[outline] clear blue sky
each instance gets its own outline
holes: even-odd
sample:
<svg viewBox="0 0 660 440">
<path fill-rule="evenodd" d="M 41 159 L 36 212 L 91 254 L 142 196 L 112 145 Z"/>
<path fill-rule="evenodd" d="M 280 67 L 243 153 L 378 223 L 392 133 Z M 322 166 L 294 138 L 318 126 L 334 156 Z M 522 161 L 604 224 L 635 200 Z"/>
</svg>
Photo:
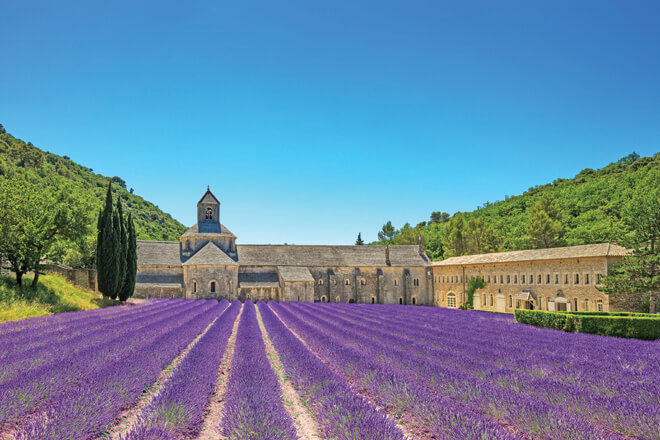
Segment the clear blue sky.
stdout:
<svg viewBox="0 0 660 440">
<path fill-rule="evenodd" d="M 195 203 L 209 184 L 222 203 L 222 219 L 242 243 L 352 244 L 359 231 L 370 241 L 388 218 L 397 226 L 426 220 L 432 211 L 462 212 L 560 177 L 571 177 L 585 167 L 599 168 L 631 152 L 649 156 L 660 150 L 660 2 L 656 1 L 364 1 L 355 0 L 217 1 L 0 1 L 0 121 L 9 132 L 44 149 L 66 156 L 105 175 L 123 177 L 129 186 L 188 226 L 195 221 Z"/>
</svg>

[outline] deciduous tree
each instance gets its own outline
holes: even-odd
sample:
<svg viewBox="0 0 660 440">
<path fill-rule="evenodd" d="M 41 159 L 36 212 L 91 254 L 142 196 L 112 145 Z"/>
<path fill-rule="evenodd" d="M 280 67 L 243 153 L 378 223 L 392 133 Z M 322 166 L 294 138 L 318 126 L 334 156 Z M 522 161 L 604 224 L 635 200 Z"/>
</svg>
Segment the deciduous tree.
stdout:
<svg viewBox="0 0 660 440">
<path fill-rule="evenodd" d="M 530 238 L 531 243 L 534 248 L 544 248 L 557 247 L 563 245 L 564 226 L 563 224 L 564 216 L 557 202 L 550 193 L 546 193 L 541 196 L 538 202 L 529 209 L 529 220 L 525 231 Z"/>
</svg>

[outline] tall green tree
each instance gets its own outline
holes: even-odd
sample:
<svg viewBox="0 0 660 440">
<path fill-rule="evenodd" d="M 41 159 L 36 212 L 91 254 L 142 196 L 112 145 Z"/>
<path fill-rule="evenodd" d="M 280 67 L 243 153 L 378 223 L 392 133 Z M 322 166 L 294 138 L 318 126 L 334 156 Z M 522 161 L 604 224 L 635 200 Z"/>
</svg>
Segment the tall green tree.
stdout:
<svg viewBox="0 0 660 440">
<path fill-rule="evenodd" d="M 116 298 L 120 277 L 119 256 L 120 249 L 118 229 L 118 222 L 115 226 L 115 211 L 113 206 L 112 191 L 112 182 L 109 182 L 106 196 L 105 205 L 98 222 L 99 226 L 97 238 L 97 257 L 96 261 L 97 271 L 97 280 L 99 291 L 105 296 L 111 298 Z"/>
<path fill-rule="evenodd" d="M 538 202 L 529 209 L 529 220 L 526 228 L 526 232 L 529 237 L 533 248 L 546 248 L 562 246 L 564 242 L 563 238 L 565 229 L 563 224 L 564 216 L 557 202 L 550 193 L 546 193 L 541 196 Z"/>
<path fill-rule="evenodd" d="M 464 255 L 468 252 L 468 244 L 465 235 L 465 221 L 462 214 L 456 214 L 449 221 L 442 237 L 442 246 L 444 250 L 444 258 Z"/>
<path fill-rule="evenodd" d="M 131 214 L 129 213 L 127 221 L 127 235 L 128 239 L 127 243 L 126 266 L 126 274 L 122 289 L 119 294 L 119 298 L 121 301 L 125 301 L 133 295 L 136 281 L 137 267 L 137 243 L 135 226 Z"/>
<path fill-rule="evenodd" d="M 116 205 L 116 209 L 115 214 L 117 218 L 118 228 L 116 232 L 118 236 L 117 239 L 119 247 L 118 270 L 118 278 L 117 291 L 118 297 L 123 289 L 126 280 L 127 270 L 128 246 L 128 234 L 126 220 L 124 216 L 121 196 L 118 195 Z"/>
<path fill-rule="evenodd" d="M 73 240 L 88 233 L 91 220 L 88 214 L 89 206 L 82 200 L 74 197 L 70 188 L 63 187 L 54 192 L 25 180 L 20 174 L 10 177 L 0 176 L 0 259 L 9 263 L 9 268 L 15 273 L 18 286 L 22 284 L 23 275 L 34 271 L 33 286 L 37 286 L 42 264 L 49 256 L 58 240 Z"/>
<path fill-rule="evenodd" d="M 434 224 L 439 223 L 444 223 L 448 221 L 451 215 L 445 212 L 436 211 L 431 213 L 430 218 L 430 223 Z"/>
<path fill-rule="evenodd" d="M 361 236 L 361 232 L 360 234 L 359 232 L 355 243 L 357 245 L 364 245 L 364 242 Z"/>
<path fill-rule="evenodd" d="M 503 241 L 501 236 L 490 223 L 483 217 L 469 219 L 465 225 L 464 236 L 466 243 L 466 253 L 471 254 L 479 254 L 499 251 Z"/>
<path fill-rule="evenodd" d="M 624 243 L 633 249 L 633 255 L 624 258 L 623 262 L 612 269 L 608 275 L 604 278 L 600 289 L 610 294 L 629 295 L 640 295 L 648 301 L 650 313 L 655 313 L 657 297 L 660 291 L 660 171 L 656 171 L 648 177 L 652 184 L 641 187 L 636 191 L 624 210 L 623 219 L 632 231 L 624 238 Z"/>
<path fill-rule="evenodd" d="M 380 242 L 389 244 L 392 240 L 396 234 L 396 230 L 389 220 L 382 228 L 378 233 L 378 238 Z"/>
</svg>

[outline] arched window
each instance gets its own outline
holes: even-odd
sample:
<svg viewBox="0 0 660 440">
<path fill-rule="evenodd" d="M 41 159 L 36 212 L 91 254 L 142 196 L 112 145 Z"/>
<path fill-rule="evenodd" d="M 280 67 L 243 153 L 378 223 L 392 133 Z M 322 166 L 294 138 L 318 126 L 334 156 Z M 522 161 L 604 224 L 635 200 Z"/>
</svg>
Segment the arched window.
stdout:
<svg viewBox="0 0 660 440">
<path fill-rule="evenodd" d="M 550 284 L 551 282 L 551 280 L 550 282 L 551 278 L 550 274 L 547 274 L 546 277 L 546 284 Z"/>
<path fill-rule="evenodd" d="M 211 207 L 207 207 L 206 212 L 205 218 L 208 220 L 214 219 L 213 218 L 213 209 Z"/>
<path fill-rule="evenodd" d="M 371 304 L 375 304 L 375 297 L 371 297 Z"/>
<path fill-rule="evenodd" d="M 494 304 L 494 298 L 492 294 L 490 296 L 490 306 L 492 307 Z"/>
<path fill-rule="evenodd" d="M 341 300 L 339 296 L 336 297 L 336 301 L 337 303 L 341 302 Z"/>
<path fill-rule="evenodd" d="M 576 298 L 574 298 L 574 311 L 578 311 L 578 299 Z"/>
<path fill-rule="evenodd" d="M 337 285 L 337 280 L 335 279 L 333 279 L 333 285 Z"/>
<path fill-rule="evenodd" d="M 401 297 L 399 297 L 399 304 L 402 305 L 403 303 L 403 298 Z"/>
<path fill-rule="evenodd" d="M 510 275 L 507 275 L 506 280 L 507 280 L 507 284 L 510 284 L 511 283 L 511 279 Z"/>
<path fill-rule="evenodd" d="M 451 308 L 456 308 L 456 295 L 453 293 L 449 293 L 447 296 L 447 306 Z"/>
<path fill-rule="evenodd" d="M 518 276 L 516 275 L 514 275 L 514 284 L 518 284 Z"/>
<path fill-rule="evenodd" d="M 526 282 L 526 277 L 525 275 L 521 275 L 521 284 L 525 284 Z"/>
<path fill-rule="evenodd" d="M 197 283 L 194 279 L 192 282 L 192 292 L 193 294 L 197 293 Z"/>
<path fill-rule="evenodd" d="M 323 278 L 319 278 L 318 283 L 318 285 L 324 285 L 324 281 Z"/>
<path fill-rule="evenodd" d="M 366 284 L 366 280 L 365 278 L 361 278 L 360 283 L 363 286 L 367 285 Z"/>
<path fill-rule="evenodd" d="M 603 307 L 603 302 L 602 300 L 598 300 L 597 303 L 597 309 L 600 313 L 601 312 L 604 310 Z"/>
<path fill-rule="evenodd" d="M 586 274 L 585 275 L 585 284 L 588 285 L 590 284 L 590 278 L 588 273 Z"/>
<path fill-rule="evenodd" d="M 395 278 L 394 281 L 394 286 L 399 286 L 399 282 L 398 278 Z"/>
<path fill-rule="evenodd" d="M 349 285 L 351 284 L 350 279 L 346 278 L 348 279 L 345 279 L 345 285 Z"/>
<path fill-rule="evenodd" d="M 419 285 L 419 279 L 414 279 L 413 281 L 413 285 L 416 287 L 420 286 Z"/>
<path fill-rule="evenodd" d="M 509 295 L 509 306 L 510 308 L 513 307 L 513 296 L 511 295 Z"/>
<path fill-rule="evenodd" d="M 584 304 L 584 311 L 589 311 L 589 300 L 587 299 L 585 299 Z"/>
<path fill-rule="evenodd" d="M 210 291 L 211 293 L 215 293 L 216 291 L 216 282 L 214 281 L 213 280 L 210 284 Z"/>
<path fill-rule="evenodd" d="M 301 299 L 300 295 L 298 295 L 297 300 L 299 303 Z"/>
<path fill-rule="evenodd" d="M 538 274 L 537 280 L 537 284 L 542 284 L 542 275 L 540 274 Z"/>
<path fill-rule="evenodd" d="M 529 279 L 529 284 L 534 284 L 534 278 L 533 274 L 530 274 Z"/>
<path fill-rule="evenodd" d="M 415 305 L 416 305 L 416 297 L 412 297 L 412 304 Z"/>
<path fill-rule="evenodd" d="M 577 286 L 580 282 L 580 276 L 579 274 L 575 274 L 575 283 Z"/>
<path fill-rule="evenodd" d="M 323 303 L 327 302 L 327 299 L 325 295 L 324 295 L 322 296 L 321 297 L 321 302 Z"/>
</svg>

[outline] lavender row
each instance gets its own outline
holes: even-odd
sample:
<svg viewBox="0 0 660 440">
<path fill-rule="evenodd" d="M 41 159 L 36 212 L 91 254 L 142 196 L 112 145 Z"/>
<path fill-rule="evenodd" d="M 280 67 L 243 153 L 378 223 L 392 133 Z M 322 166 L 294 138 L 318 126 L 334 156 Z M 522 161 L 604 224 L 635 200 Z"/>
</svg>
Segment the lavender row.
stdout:
<svg viewBox="0 0 660 440">
<path fill-rule="evenodd" d="M 231 370 L 228 380 L 223 419 L 219 428 L 222 435 L 231 440 L 249 439 L 254 440 L 289 440 L 296 439 L 296 431 L 292 420 L 282 404 L 281 392 L 278 381 L 266 355 L 265 346 L 257 319 L 255 304 L 248 300 L 244 305 L 239 324 Z"/>
<path fill-rule="evenodd" d="M 176 439 L 192 438 L 197 435 L 203 421 L 204 410 L 215 388 L 218 377 L 218 369 L 223 356 L 237 316 L 241 309 L 241 301 L 234 301 L 199 340 L 176 368 L 150 404 L 141 411 L 137 425 L 121 440 L 149 440 L 166 434 L 167 438 Z"/>
<path fill-rule="evenodd" d="M 9 347 L 7 356 L 0 360 L 0 385 L 18 374 L 24 374 L 34 369 L 41 367 L 58 360 L 58 355 L 62 346 L 71 347 L 71 351 L 64 353 L 68 356 L 74 353 L 88 349 L 106 341 L 108 337 L 120 338 L 126 330 L 125 326 L 135 322 L 146 325 L 155 319 L 161 319 L 164 315 L 182 305 L 175 303 L 166 308 L 148 308 L 137 314 L 122 315 L 115 318 L 112 324 L 96 325 L 95 320 L 90 320 L 87 325 L 68 335 L 57 338 L 46 337 L 37 344 L 28 345 L 24 349 L 19 343 Z"/>
<path fill-rule="evenodd" d="M 150 303 L 140 306 L 130 307 L 115 306 L 115 313 L 102 315 L 89 313 L 88 315 L 77 319 L 50 326 L 43 329 L 28 332 L 24 334 L 12 335 L 0 339 L 0 347 L 2 351 L 0 354 L 0 359 L 4 359 L 18 353 L 49 345 L 54 340 L 63 341 L 69 338 L 80 334 L 89 330 L 91 326 L 100 328 L 104 326 L 111 326 L 119 319 L 126 319 L 132 316 L 140 315 L 165 309 L 173 306 L 174 304 L 163 302 L 158 303 Z"/>
<path fill-rule="evenodd" d="M 295 310 L 289 305 L 279 305 L 276 309 L 281 318 L 303 338 L 324 360 L 328 362 L 348 380 L 356 384 L 375 402 L 405 422 L 413 432 L 427 432 L 432 436 L 443 439 L 511 439 L 520 438 L 491 419 L 452 399 L 434 394 L 428 388 L 428 383 L 410 375 L 406 368 L 402 368 L 392 359 L 393 353 L 386 347 L 370 347 L 356 342 L 354 336 L 338 326 L 327 326 L 302 310 Z"/>
<path fill-rule="evenodd" d="M 141 308 L 147 305 L 154 305 L 160 302 L 165 302 L 161 299 L 146 300 L 142 305 L 130 306 L 125 305 L 95 309 L 60 313 L 29 318 L 17 321 L 12 321 L 0 323 L 0 344 L 6 340 L 42 332 L 46 332 L 53 331 L 63 326 L 74 323 L 79 320 L 87 319 L 91 316 L 105 317 L 123 313 L 128 309 L 134 309 Z"/>
<path fill-rule="evenodd" d="M 124 336 L 116 337 L 112 334 L 106 334 L 107 340 L 97 346 L 78 352 L 71 346 L 58 346 L 57 362 L 41 366 L 0 385 L 0 424 L 16 420 L 49 402 L 59 399 L 69 391 L 75 388 L 88 377 L 107 370 L 109 364 L 117 360 L 141 351 L 146 346 L 158 338 L 164 333 L 180 326 L 182 322 L 187 322 L 201 315 L 213 306 L 214 301 L 195 301 L 181 306 L 179 310 L 164 315 L 145 326 L 143 321 L 137 320 L 123 329 Z"/>
<path fill-rule="evenodd" d="M 229 305 L 226 300 L 221 303 L 212 300 L 207 302 L 211 307 L 205 307 L 200 315 L 196 309 L 177 319 L 175 325 L 169 326 L 155 339 L 145 344 L 140 344 L 128 354 L 107 359 L 102 364 L 92 363 L 87 373 L 76 377 L 76 386 L 68 389 L 66 393 L 49 401 L 47 407 L 25 425 L 16 436 L 14 440 L 57 440 L 65 438 L 69 440 L 85 440 L 99 436 L 104 428 L 111 425 L 121 412 L 135 404 L 140 395 L 153 383 L 160 372 Z"/>
<path fill-rule="evenodd" d="M 481 383 L 479 392 L 467 394 L 476 406 L 493 416 L 506 417 L 510 423 L 521 424 L 529 423 L 528 418 L 523 418 L 515 403 L 507 403 L 506 410 L 492 408 L 503 403 L 502 398 L 488 392 L 489 386 L 508 391 L 507 397 L 520 403 L 532 402 L 558 405 L 575 416 L 610 431 L 626 435 L 654 438 L 660 437 L 660 385 L 654 378 L 660 370 L 659 355 L 656 344 L 642 341 L 631 344 L 638 350 L 621 351 L 609 346 L 613 341 L 615 348 L 620 341 L 588 335 L 571 335 L 534 331 L 527 335 L 527 326 L 498 325 L 497 321 L 483 322 L 480 326 L 490 329 L 492 334 L 502 334 L 485 347 L 473 341 L 473 333 L 462 337 L 461 350 L 458 354 L 443 349 L 457 339 L 453 337 L 435 338 L 432 331 L 427 328 L 409 324 L 405 326 L 389 324 L 397 313 L 393 310 L 381 314 L 382 322 L 374 319 L 370 310 L 339 306 L 339 310 L 346 316 L 362 317 L 368 315 L 369 322 L 354 322 L 357 331 L 373 333 L 374 327 L 386 332 L 392 341 L 421 357 L 428 357 L 430 361 L 441 365 L 436 371 L 448 371 L 453 380 L 442 379 L 443 392 L 452 394 L 457 398 L 465 396 L 470 382 L 476 380 Z M 554 353 L 543 346 L 536 346 L 541 339 L 549 346 L 556 345 L 567 336 L 575 336 L 580 343 L 577 353 L 570 348 L 571 341 L 561 345 L 561 353 Z M 509 350 L 513 337 L 527 345 L 521 350 Z M 512 328 L 516 329 L 516 334 L 502 332 Z M 329 317 L 335 323 L 340 316 L 333 315 Z M 444 322 L 447 328 L 452 328 L 451 322 Z M 465 347 L 470 347 L 471 352 L 465 352 Z M 598 348 L 599 343 L 605 347 Z"/>
<path fill-rule="evenodd" d="M 94 332 L 90 330 L 87 335 L 66 342 L 54 341 L 48 346 L 24 353 L 20 353 L 5 360 L 0 368 L 0 389 L 7 391 L 17 381 L 22 384 L 25 379 L 17 379 L 18 375 L 32 377 L 39 374 L 48 373 L 51 368 L 67 358 L 79 355 L 84 357 L 90 353 L 99 352 L 99 347 L 104 347 L 110 344 L 120 344 L 120 349 L 124 338 L 127 334 L 135 332 L 156 322 L 161 322 L 173 314 L 179 314 L 196 305 L 189 303 L 177 303 L 165 310 L 160 310 L 116 320 L 117 326 L 109 329 L 104 332 Z"/>
<path fill-rule="evenodd" d="M 269 307 L 260 301 L 259 310 L 266 330 L 280 357 L 287 375 L 302 398 L 310 403 L 310 409 L 323 431 L 324 438 L 333 438 L 339 440 L 383 439 L 404 440 L 404 435 L 384 413 L 352 391 L 346 382 L 337 375 L 306 347 L 277 317 Z"/>
</svg>

